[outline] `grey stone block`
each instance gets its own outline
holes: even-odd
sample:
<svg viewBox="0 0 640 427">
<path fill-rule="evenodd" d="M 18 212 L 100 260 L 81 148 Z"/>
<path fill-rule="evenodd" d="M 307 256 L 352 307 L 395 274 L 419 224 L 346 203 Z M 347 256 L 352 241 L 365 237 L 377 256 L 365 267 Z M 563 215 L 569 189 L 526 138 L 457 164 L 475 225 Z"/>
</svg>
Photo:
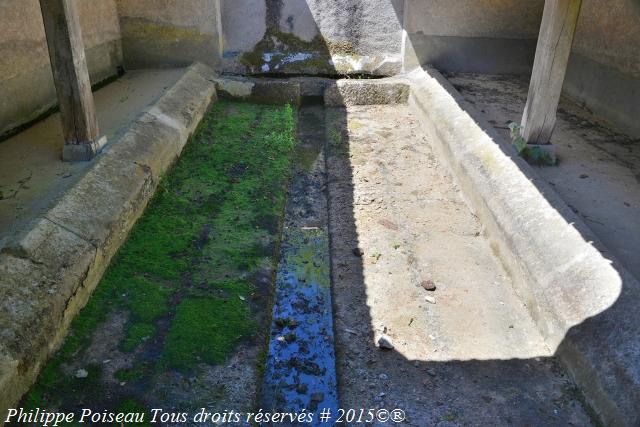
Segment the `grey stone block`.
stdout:
<svg viewBox="0 0 640 427">
<path fill-rule="evenodd" d="M 364 80 L 353 80 L 351 79 L 339 80 L 326 88 L 324 96 L 325 105 L 330 106 L 365 105 L 388 104 L 406 104 L 409 97 L 410 87 L 407 83 L 393 78 L 388 79 Z"/>
</svg>

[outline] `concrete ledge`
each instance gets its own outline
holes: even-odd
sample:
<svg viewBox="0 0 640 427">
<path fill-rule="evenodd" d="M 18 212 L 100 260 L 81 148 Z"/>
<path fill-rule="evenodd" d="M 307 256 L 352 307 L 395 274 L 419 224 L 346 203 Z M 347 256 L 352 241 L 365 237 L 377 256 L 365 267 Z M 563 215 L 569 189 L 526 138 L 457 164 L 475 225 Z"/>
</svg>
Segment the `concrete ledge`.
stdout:
<svg viewBox="0 0 640 427">
<path fill-rule="evenodd" d="M 481 218 L 493 245 L 514 280 L 516 291 L 531 313 L 541 331 L 582 390 L 587 401 L 606 425 L 640 425 L 640 319 L 640 283 L 614 259 L 607 259 L 595 248 L 603 246 L 584 223 L 567 207 L 554 190 L 538 177 L 533 169 L 513 153 L 512 148 L 436 70 L 416 71 L 408 76 L 412 84 L 410 104 L 423 123 L 439 136 L 436 147 L 447 160 L 471 206 Z"/>
<path fill-rule="evenodd" d="M 133 124 L 120 141 L 105 148 L 86 175 L 60 199 L 58 203 L 27 232 L 5 246 L 0 253 L 0 420 L 4 420 L 8 408 L 12 408 L 33 383 L 46 359 L 61 343 L 75 314 L 85 305 L 113 256 L 150 200 L 162 175 L 177 158 L 208 107 L 216 97 L 212 71 L 205 66 L 197 64 L 190 67 L 181 78 L 152 108 Z"/>
<path fill-rule="evenodd" d="M 224 98 L 248 101 L 258 103 L 279 105 L 286 104 L 299 105 L 301 100 L 301 95 L 300 82 L 286 79 L 276 79 L 248 78 L 237 76 L 224 76 L 215 79 L 216 89 L 219 95 Z"/>
<path fill-rule="evenodd" d="M 328 86 L 324 93 L 324 101 L 326 106 L 370 105 L 389 104 L 406 104 L 408 100 L 410 87 L 408 83 L 396 78 L 389 78 L 385 79 L 360 80 L 352 79 L 339 80 Z"/>
</svg>

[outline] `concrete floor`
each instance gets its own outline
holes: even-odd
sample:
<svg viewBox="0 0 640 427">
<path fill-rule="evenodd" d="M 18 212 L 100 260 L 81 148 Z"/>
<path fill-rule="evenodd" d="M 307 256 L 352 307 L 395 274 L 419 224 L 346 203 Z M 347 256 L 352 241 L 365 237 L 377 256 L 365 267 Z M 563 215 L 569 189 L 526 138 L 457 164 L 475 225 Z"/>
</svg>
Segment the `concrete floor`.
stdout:
<svg viewBox="0 0 640 427">
<path fill-rule="evenodd" d="M 368 106 L 327 110 L 331 149 L 328 157 L 330 222 L 336 334 L 336 352 L 341 406 L 345 408 L 399 408 L 405 411 L 408 425 L 590 425 L 591 421 L 580 403 L 575 387 L 563 372 L 539 333 L 484 235 L 482 226 L 466 205 L 457 186 L 432 150 L 434 135 L 426 134 L 407 106 Z M 395 349 L 382 351 L 374 345 L 383 333 L 392 338 Z M 432 280 L 438 288 L 433 292 L 427 291 L 420 284 Z M 362 257 L 354 254 L 355 247 L 363 251 Z"/>
<path fill-rule="evenodd" d="M 551 142 L 555 145 L 559 159 L 558 165 L 551 167 L 535 167 L 538 174 L 552 185 L 569 206 L 579 215 L 604 244 L 600 249 L 606 258 L 609 253 L 616 257 L 636 278 L 640 278 L 640 170 L 640 141 L 634 140 L 564 97 L 559 106 L 557 123 Z M 508 138 L 509 131 L 506 127 L 510 121 L 520 122 L 528 91 L 528 81 L 517 77 L 507 76 L 468 74 L 449 74 L 448 78 L 465 99 L 474 105 L 496 129 Z"/>
<path fill-rule="evenodd" d="M 61 159 L 63 141 L 59 115 L 57 112 L 22 132 L 0 143 L 0 248 L 4 247 L 5 242 L 25 228 L 31 221 L 51 207 L 59 197 L 77 181 L 94 162 L 65 163 Z M 139 70 L 129 72 L 119 79 L 94 93 L 99 125 L 102 134 L 106 135 L 109 141 L 106 150 L 119 139 L 132 121 L 138 117 L 145 109 L 161 96 L 165 89 L 173 85 L 185 71 L 184 69 L 168 69 L 166 70 Z"/>
</svg>

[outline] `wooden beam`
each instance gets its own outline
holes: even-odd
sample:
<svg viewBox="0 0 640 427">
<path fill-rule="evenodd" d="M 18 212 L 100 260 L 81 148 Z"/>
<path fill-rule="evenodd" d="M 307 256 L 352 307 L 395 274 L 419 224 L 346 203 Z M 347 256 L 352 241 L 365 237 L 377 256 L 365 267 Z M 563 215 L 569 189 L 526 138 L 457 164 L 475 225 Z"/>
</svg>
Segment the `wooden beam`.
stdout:
<svg viewBox="0 0 640 427">
<path fill-rule="evenodd" d="M 39 0 L 42 13 L 52 71 L 58 99 L 64 137 L 63 160 L 68 161 L 89 160 L 95 156 L 106 142 L 106 138 L 99 138 L 94 102 L 87 67 L 84 47 L 76 4 L 76 0 Z"/>
<path fill-rule="evenodd" d="M 522 121 L 522 137 L 530 144 L 548 144 L 555 126 L 557 109 L 564 80 L 582 0 L 545 0 L 544 11 L 537 46 L 527 102 Z"/>
</svg>

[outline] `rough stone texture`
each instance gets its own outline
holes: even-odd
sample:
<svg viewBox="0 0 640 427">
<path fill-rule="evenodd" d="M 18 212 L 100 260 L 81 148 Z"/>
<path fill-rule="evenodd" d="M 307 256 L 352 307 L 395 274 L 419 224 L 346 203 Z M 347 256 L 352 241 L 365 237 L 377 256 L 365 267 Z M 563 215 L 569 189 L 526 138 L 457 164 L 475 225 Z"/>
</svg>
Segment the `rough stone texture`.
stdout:
<svg viewBox="0 0 640 427">
<path fill-rule="evenodd" d="M 186 0 L 176 1 L 148 0 L 117 0 L 122 36 L 122 43 L 126 67 L 140 68 L 187 66 L 195 60 L 214 67 L 219 61 L 221 54 L 221 29 L 220 0 Z"/>
<path fill-rule="evenodd" d="M 143 115 L 119 141 L 108 148 L 79 182 L 32 228 L 5 246 L 0 254 L 0 418 L 4 419 L 7 409 L 13 405 L 34 381 L 44 361 L 60 343 L 73 317 L 85 304 L 113 255 L 145 208 L 163 173 L 179 155 L 184 145 L 215 95 L 211 70 L 202 65 L 194 65 L 185 74 L 149 111 Z"/>
<path fill-rule="evenodd" d="M 334 79 L 319 77 L 294 77 L 289 79 L 290 81 L 300 83 L 300 92 L 301 96 L 306 97 L 322 97 L 327 87 L 335 82 Z"/>
<path fill-rule="evenodd" d="M 279 105 L 288 103 L 294 105 L 299 105 L 301 96 L 300 82 L 288 80 L 266 79 L 257 79 L 237 77 L 220 77 L 215 79 L 216 89 L 221 97 L 232 99 L 238 99 L 258 103 Z"/>
<path fill-rule="evenodd" d="M 640 319 L 636 308 L 640 297 L 640 283 L 608 253 L 606 259 L 596 248 L 602 245 L 589 229 L 558 196 L 521 158 L 506 155 L 512 152 L 508 144 L 455 90 L 437 71 L 430 69 L 426 72 L 418 71 L 412 74 L 413 82 L 410 103 L 421 117 L 424 125 L 436 131 L 441 141 L 440 150 L 447 159 L 467 198 L 486 227 L 493 244 L 512 276 L 519 296 L 526 305 L 548 343 L 564 363 L 584 393 L 588 402 L 607 425 L 637 425 L 640 421 L 640 369 L 636 361 L 640 359 Z"/>
<path fill-rule="evenodd" d="M 56 104 L 56 97 L 50 65 L 42 18 L 38 0 L 5 0 L 0 3 L 0 26 L 3 30 L 0 34 L 0 106 L 0 136 L 5 133 L 38 117 Z M 95 84 L 117 73 L 117 67 L 122 65 L 122 50 L 120 42 L 120 31 L 115 0 L 80 0 L 78 5 L 87 61 L 91 82 Z"/>
<path fill-rule="evenodd" d="M 387 104 L 406 104 L 409 96 L 410 86 L 405 82 L 395 79 L 373 80 L 347 80 L 339 80 L 327 87 L 324 94 L 325 105 L 332 106 L 364 105 Z"/>
<path fill-rule="evenodd" d="M 342 0 L 338 2 L 329 2 L 317 0 L 247 1 L 223 2 L 222 7 L 224 39 L 224 70 L 233 72 L 314 74 L 371 73 L 384 75 L 397 73 L 401 68 L 402 16 L 402 0 Z M 248 53 L 252 59 L 247 60 Z"/>
</svg>

